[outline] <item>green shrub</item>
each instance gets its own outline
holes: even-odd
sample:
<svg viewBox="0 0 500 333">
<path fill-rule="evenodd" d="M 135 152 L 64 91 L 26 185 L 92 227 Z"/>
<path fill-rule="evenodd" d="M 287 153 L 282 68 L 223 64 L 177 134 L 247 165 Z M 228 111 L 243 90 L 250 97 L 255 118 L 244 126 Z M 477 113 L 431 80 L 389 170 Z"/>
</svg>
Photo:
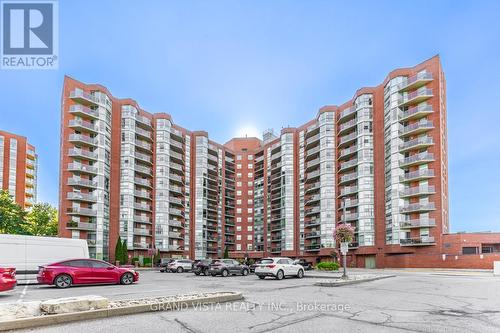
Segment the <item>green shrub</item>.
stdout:
<svg viewBox="0 0 500 333">
<path fill-rule="evenodd" d="M 150 266 L 151 264 L 151 258 L 147 257 L 144 257 L 143 261 L 143 265 L 146 266 Z"/>
<path fill-rule="evenodd" d="M 335 262 L 321 262 L 317 264 L 316 269 L 321 270 L 325 270 L 329 271 L 338 270 L 339 268 L 339 264 Z"/>
</svg>

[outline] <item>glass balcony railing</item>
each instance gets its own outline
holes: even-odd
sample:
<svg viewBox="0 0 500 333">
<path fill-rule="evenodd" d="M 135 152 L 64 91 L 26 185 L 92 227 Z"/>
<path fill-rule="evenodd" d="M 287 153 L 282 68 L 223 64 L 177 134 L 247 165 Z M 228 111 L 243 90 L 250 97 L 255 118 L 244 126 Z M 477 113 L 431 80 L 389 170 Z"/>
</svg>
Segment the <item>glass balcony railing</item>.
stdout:
<svg viewBox="0 0 500 333">
<path fill-rule="evenodd" d="M 431 245 L 435 244 L 435 240 L 434 237 L 427 236 L 423 236 L 421 237 L 402 239 L 400 239 L 400 242 L 401 246 L 420 246 Z"/>
<path fill-rule="evenodd" d="M 412 187 L 404 189 L 400 194 L 400 198 L 401 197 L 420 196 L 434 194 L 435 192 L 435 187 L 433 186 L 419 186 L 415 187 Z"/>
<path fill-rule="evenodd" d="M 400 91 L 405 91 L 415 89 L 420 87 L 424 85 L 433 80 L 433 78 L 432 73 L 425 71 L 423 71 L 409 77 L 402 82 L 398 87 L 399 92 Z"/>
<path fill-rule="evenodd" d="M 404 182 L 415 181 L 421 179 L 426 179 L 434 177 L 434 170 L 432 169 L 422 169 L 418 170 L 407 173 L 400 177 L 400 181 Z"/>
<path fill-rule="evenodd" d="M 400 222 L 400 228 L 403 229 L 422 228 L 435 227 L 436 225 L 435 219 L 429 218 L 423 218 L 419 219 L 414 219 Z"/>
<path fill-rule="evenodd" d="M 432 153 L 424 152 L 422 153 L 416 154 L 403 159 L 400 163 L 400 167 L 407 167 L 412 165 L 416 165 L 420 164 L 427 163 L 434 161 L 434 156 Z"/>
<path fill-rule="evenodd" d="M 400 136 L 405 136 L 414 135 L 425 132 L 434 128 L 433 122 L 431 121 L 427 121 L 423 120 L 425 121 L 421 121 L 402 127 L 401 131 Z"/>
<path fill-rule="evenodd" d="M 433 139 L 434 138 L 427 136 L 423 136 L 425 137 L 419 137 L 408 141 L 404 141 L 399 147 L 400 152 L 408 151 L 409 150 L 414 149 L 418 149 L 430 146 L 434 144 Z"/>
<path fill-rule="evenodd" d="M 410 108 L 406 111 L 402 112 L 399 118 L 400 121 L 405 121 L 413 119 L 417 119 L 430 114 L 434 111 L 433 110 L 432 105 L 426 104 L 420 104 L 420 105 Z"/>
<path fill-rule="evenodd" d="M 407 204 L 401 208 L 401 212 L 404 213 L 420 212 L 429 211 L 435 210 L 435 205 L 432 201 L 428 203 L 417 203 Z"/>
</svg>

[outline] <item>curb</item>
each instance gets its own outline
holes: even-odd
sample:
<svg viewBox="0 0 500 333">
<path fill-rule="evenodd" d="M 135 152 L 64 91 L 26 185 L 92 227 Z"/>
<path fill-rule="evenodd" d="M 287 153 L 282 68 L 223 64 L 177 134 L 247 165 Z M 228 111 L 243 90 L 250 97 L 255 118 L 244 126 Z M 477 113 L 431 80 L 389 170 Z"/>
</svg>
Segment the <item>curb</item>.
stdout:
<svg viewBox="0 0 500 333">
<path fill-rule="evenodd" d="M 345 282 L 341 281 L 335 283 L 333 282 L 318 282 L 314 283 L 315 286 L 332 287 L 337 287 L 356 284 L 384 279 L 394 277 L 397 275 L 384 275 L 386 276 L 381 276 L 370 278 L 358 280 L 346 281 Z"/>
<path fill-rule="evenodd" d="M 197 305 L 220 303 L 234 301 L 243 299 L 242 293 L 238 292 L 225 292 L 229 295 L 200 297 L 196 299 L 163 302 L 148 304 L 133 305 L 125 307 L 84 311 L 80 312 L 60 314 L 40 316 L 38 317 L 17 319 L 13 320 L 0 322 L 0 331 L 6 331 L 20 329 L 30 328 L 67 323 L 77 321 L 99 319 L 116 316 L 127 315 L 149 312 L 169 311 L 177 309 L 183 309 Z"/>
</svg>

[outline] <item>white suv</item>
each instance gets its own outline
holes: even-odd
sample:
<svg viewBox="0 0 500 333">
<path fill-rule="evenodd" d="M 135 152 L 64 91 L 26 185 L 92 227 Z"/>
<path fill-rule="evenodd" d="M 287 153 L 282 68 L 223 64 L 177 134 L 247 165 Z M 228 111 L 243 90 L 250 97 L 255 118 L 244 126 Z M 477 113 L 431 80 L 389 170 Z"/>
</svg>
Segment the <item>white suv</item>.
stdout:
<svg viewBox="0 0 500 333">
<path fill-rule="evenodd" d="M 260 263 L 256 266 L 255 270 L 255 274 L 261 279 L 263 279 L 267 276 L 272 276 L 281 281 L 285 276 L 294 276 L 301 279 L 304 275 L 304 270 L 303 266 L 294 263 L 292 259 L 284 257 L 278 257 L 276 258 L 266 258 L 262 259 Z"/>
<path fill-rule="evenodd" d="M 192 260 L 184 259 L 177 259 L 170 262 L 168 263 L 167 267 L 167 271 L 181 273 L 187 271 L 191 271 L 193 268 L 193 262 Z"/>
</svg>

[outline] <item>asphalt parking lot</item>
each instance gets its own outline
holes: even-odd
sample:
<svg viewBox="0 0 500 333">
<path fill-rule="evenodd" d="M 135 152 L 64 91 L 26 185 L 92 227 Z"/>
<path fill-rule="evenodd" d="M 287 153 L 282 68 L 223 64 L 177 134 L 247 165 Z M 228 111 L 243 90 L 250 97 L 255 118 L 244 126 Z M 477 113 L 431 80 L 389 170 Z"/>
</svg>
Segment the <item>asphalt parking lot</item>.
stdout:
<svg viewBox="0 0 500 333">
<path fill-rule="evenodd" d="M 91 330 L 97 332 L 265 332 L 330 332 L 334 331 L 351 332 L 500 332 L 500 278 L 486 274 L 372 271 L 374 273 L 397 274 L 391 278 L 354 285 L 333 288 L 313 286 L 319 278 L 287 279 L 280 281 L 271 279 L 259 280 L 255 275 L 223 277 L 212 277 L 196 276 L 191 273 L 161 273 L 154 271 L 141 271 L 140 283 L 129 286 L 84 286 L 61 290 L 48 286 L 19 286 L 13 291 L 0 295 L 0 302 L 13 302 L 82 295 L 99 295 L 114 299 L 126 299 L 155 296 L 163 296 L 183 293 L 215 291 L 241 291 L 245 297 L 243 301 L 196 309 L 185 309 L 173 312 L 164 311 L 47 327 L 30 330 L 37 332 L 87 332 Z"/>
</svg>

